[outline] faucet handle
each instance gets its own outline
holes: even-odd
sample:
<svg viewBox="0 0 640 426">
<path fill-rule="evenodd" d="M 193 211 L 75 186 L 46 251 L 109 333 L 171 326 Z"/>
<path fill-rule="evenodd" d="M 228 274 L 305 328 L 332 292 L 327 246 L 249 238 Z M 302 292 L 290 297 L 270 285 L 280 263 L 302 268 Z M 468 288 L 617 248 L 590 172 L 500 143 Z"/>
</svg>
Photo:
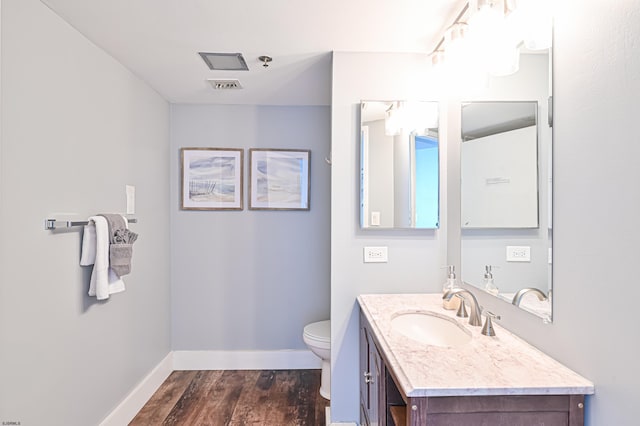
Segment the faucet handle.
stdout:
<svg viewBox="0 0 640 426">
<path fill-rule="evenodd" d="M 500 320 L 501 318 L 500 316 L 493 313 L 487 310 L 483 313 L 486 317 L 486 321 L 481 332 L 483 335 L 490 336 L 494 336 L 496 335 L 495 330 L 492 323 L 492 319 Z"/>
<path fill-rule="evenodd" d="M 465 307 L 465 303 L 464 299 L 461 295 L 457 294 L 454 297 L 460 298 L 458 310 L 457 311 L 456 316 L 462 318 L 468 318 L 468 314 Z"/>
</svg>

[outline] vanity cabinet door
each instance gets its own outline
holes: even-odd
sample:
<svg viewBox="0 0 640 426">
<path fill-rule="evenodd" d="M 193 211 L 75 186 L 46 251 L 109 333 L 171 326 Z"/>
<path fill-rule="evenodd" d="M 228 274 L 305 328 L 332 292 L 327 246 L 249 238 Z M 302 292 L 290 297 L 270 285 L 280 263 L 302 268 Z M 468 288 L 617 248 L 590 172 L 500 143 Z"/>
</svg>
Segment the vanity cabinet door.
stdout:
<svg viewBox="0 0 640 426">
<path fill-rule="evenodd" d="M 361 325 L 360 328 L 360 347 L 359 351 L 360 359 L 360 367 L 359 371 L 360 383 L 360 421 L 361 425 L 368 426 L 370 425 L 369 419 L 370 399 L 370 387 L 367 381 L 367 377 L 370 370 L 369 367 L 369 342 L 366 328 Z"/>
<path fill-rule="evenodd" d="M 370 421 L 371 426 L 386 426 L 385 415 L 385 393 L 383 376 L 384 377 L 382 359 L 376 347 L 374 342 L 370 339 L 370 351 L 369 353 L 371 373 L 371 377 L 369 385 L 371 389 L 371 406 L 370 412 L 371 414 Z"/>
<path fill-rule="evenodd" d="M 361 424 L 369 426 L 386 426 L 386 418 L 384 409 L 385 405 L 384 366 L 383 362 L 371 335 L 368 330 L 361 321 L 360 330 L 360 374 Z"/>
</svg>

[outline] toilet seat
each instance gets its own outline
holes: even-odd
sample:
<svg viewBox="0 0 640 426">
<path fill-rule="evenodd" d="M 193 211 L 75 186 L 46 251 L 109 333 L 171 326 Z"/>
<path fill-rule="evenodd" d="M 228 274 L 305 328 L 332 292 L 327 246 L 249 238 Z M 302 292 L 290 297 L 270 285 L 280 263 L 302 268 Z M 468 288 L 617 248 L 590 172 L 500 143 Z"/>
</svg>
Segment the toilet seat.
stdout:
<svg viewBox="0 0 640 426">
<path fill-rule="evenodd" d="M 330 349 L 330 320 L 323 321 L 312 323 L 304 327 L 303 337 L 317 346 L 326 349 Z"/>
</svg>

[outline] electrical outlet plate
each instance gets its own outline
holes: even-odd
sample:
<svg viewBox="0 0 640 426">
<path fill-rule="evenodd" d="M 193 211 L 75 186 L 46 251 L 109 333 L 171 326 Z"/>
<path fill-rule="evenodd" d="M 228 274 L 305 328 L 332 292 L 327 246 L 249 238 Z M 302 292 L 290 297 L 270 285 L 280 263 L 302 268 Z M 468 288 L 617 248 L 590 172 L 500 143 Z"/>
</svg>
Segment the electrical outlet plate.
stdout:
<svg viewBox="0 0 640 426">
<path fill-rule="evenodd" d="M 388 261 L 388 247 L 384 246 L 379 247 L 364 247 L 364 263 L 384 263 Z"/>
<path fill-rule="evenodd" d="M 506 246 L 506 262 L 530 262 L 531 260 L 530 246 Z"/>
</svg>

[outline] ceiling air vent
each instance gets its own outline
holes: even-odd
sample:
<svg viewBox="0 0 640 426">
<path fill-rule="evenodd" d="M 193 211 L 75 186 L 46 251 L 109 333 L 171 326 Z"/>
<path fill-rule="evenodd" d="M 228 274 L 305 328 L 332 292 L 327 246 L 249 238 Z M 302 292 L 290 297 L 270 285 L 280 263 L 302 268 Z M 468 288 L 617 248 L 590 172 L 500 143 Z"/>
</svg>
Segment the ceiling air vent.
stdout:
<svg viewBox="0 0 640 426">
<path fill-rule="evenodd" d="M 217 53 L 199 52 L 199 54 L 204 61 L 211 70 L 228 70 L 245 71 L 249 69 L 243 56 L 241 53 Z"/>
<path fill-rule="evenodd" d="M 242 85 L 240 83 L 238 79 L 206 79 L 212 86 L 216 90 L 242 89 Z"/>
</svg>

